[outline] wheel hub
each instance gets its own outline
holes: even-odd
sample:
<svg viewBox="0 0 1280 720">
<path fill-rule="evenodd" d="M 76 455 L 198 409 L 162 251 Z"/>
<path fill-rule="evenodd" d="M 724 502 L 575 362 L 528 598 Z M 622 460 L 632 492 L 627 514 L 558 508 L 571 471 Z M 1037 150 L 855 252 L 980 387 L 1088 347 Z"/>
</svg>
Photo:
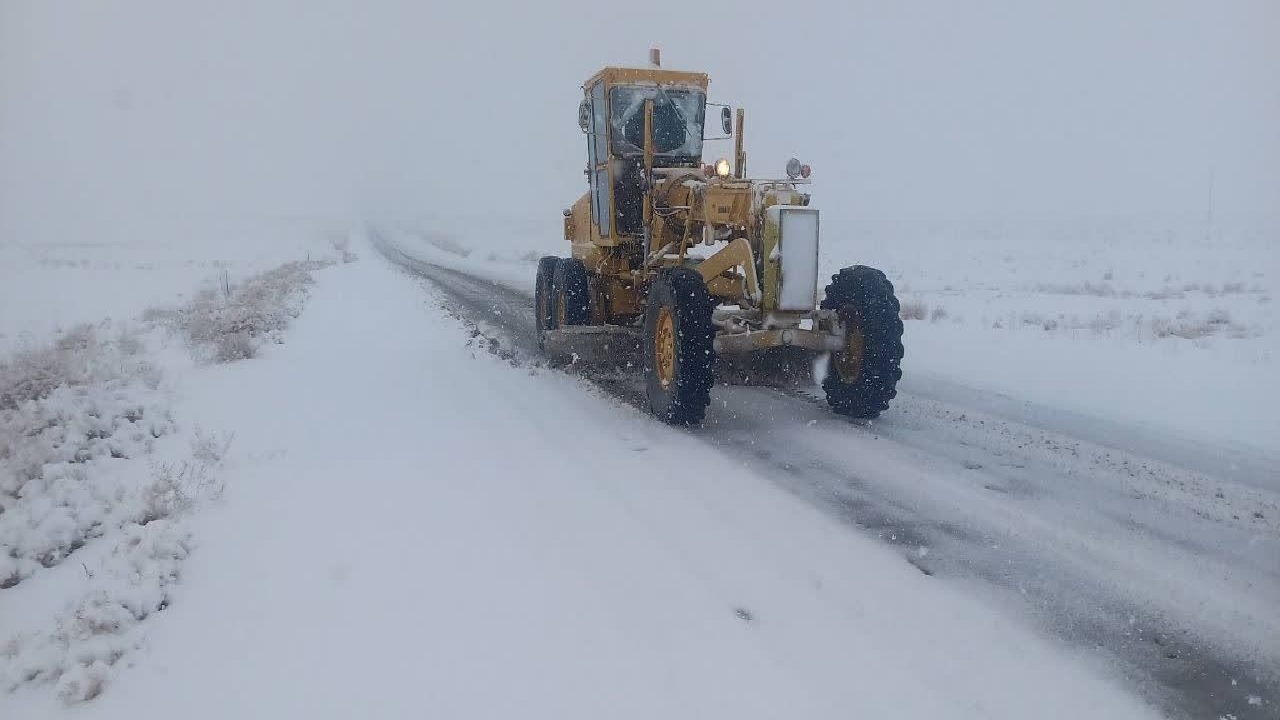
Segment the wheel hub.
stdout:
<svg viewBox="0 0 1280 720">
<path fill-rule="evenodd" d="M 664 390 L 668 389 L 674 376 L 675 363 L 674 332 L 673 320 L 669 308 L 663 307 L 659 311 L 655 329 L 654 356 L 654 365 L 659 383 Z"/>
</svg>

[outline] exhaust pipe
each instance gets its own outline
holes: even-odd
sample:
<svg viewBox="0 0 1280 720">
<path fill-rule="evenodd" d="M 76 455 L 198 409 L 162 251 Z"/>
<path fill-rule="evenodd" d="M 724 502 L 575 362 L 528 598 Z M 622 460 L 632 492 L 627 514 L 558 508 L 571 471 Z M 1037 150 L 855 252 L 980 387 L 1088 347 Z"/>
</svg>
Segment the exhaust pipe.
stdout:
<svg viewBox="0 0 1280 720">
<path fill-rule="evenodd" d="M 649 52 L 649 63 L 652 68 L 661 68 L 661 64 L 660 49 L 656 47 L 652 47 Z"/>
</svg>

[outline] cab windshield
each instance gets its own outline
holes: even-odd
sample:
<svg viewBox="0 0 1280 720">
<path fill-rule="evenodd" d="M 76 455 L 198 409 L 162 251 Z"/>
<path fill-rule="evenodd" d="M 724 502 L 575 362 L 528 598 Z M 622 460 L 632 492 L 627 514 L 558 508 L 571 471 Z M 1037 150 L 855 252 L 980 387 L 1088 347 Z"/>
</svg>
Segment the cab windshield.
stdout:
<svg viewBox="0 0 1280 720">
<path fill-rule="evenodd" d="M 644 141 L 644 100 L 653 99 L 654 154 L 674 159 L 699 160 L 702 154 L 705 94 L 695 89 L 665 88 L 654 86 L 617 86 L 612 88 L 610 98 L 613 153 L 619 156 L 635 156 L 643 153 Z"/>
</svg>

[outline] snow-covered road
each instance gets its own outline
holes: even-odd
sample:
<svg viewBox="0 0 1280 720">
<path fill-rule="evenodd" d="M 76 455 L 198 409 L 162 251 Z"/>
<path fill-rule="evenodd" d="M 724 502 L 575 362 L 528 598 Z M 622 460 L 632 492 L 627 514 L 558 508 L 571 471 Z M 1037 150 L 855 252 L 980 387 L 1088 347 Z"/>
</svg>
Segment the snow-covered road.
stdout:
<svg viewBox="0 0 1280 720">
<path fill-rule="evenodd" d="M 236 434 L 225 462 L 225 496 L 192 519 L 193 546 L 160 611 L 146 620 L 146 641 L 120 661 L 103 693 L 68 710 L 45 685 L 23 686 L 0 698 L 0 716 L 18 718 L 355 718 L 780 718 L 1146 718 L 1156 714 L 1083 654 L 1059 646 L 970 594 L 922 574 L 880 543 L 860 535 L 768 481 L 776 466 L 752 452 L 725 452 L 695 435 L 667 427 L 569 375 L 510 359 L 485 336 L 448 314 L 449 295 L 369 253 L 362 261 L 319 270 L 309 303 L 285 338 L 251 361 L 175 371 L 182 398 L 174 413 Z M 744 438 L 729 422 L 709 435 Z"/>
<path fill-rule="evenodd" d="M 907 378 L 895 407 L 873 424 L 852 423 L 831 415 L 815 397 L 748 387 L 717 387 L 706 426 L 691 435 L 838 519 L 891 543 L 920 572 L 976 593 L 1118 669 L 1129 682 L 1175 717 L 1272 718 L 1280 686 L 1280 507 L 1280 478 L 1275 460 L 1253 452 L 1187 441 L 970 390 L 939 380 Z M 536 346 L 528 295 L 508 286 L 431 264 L 384 243 L 385 254 L 443 290 L 451 307 L 520 358 L 535 362 Z M 590 378 L 615 397 L 638 405 L 639 380 L 610 376 Z"/>
<path fill-rule="evenodd" d="M 161 365 L 174 438 L 151 455 L 104 460 L 137 483 L 164 480 L 165 462 L 202 452 L 201 426 L 219 436 L 211 493 L 195 495 L 163 524 L 145 515 L 128 534 L 113 529 L 0 593 L 0 717 L 122 720 L 141 717 L 669 717 L 1118 718 L 1273 718 L 1276 705 L 1277 500 L 1268 458 L 1187 444 L 914 377 L 892 411 L 871 425 L 836 419 L 810 393 L 719 386 L 706 426 L 691 431 L 664 426 L 642 410 L 636 372 L 556 371 L 539 361 L 523 278 L 485 280 L 410 258 L 374 240 L 397 264 L 364 247 L 340 264 L 310 266 L 305 293 L 276 309 L 293 319 L 247 360 L 201 365 L 156 332 L 134 351 Z M 230 299 L 265 296 L 237 287 Z"/>
</svg>

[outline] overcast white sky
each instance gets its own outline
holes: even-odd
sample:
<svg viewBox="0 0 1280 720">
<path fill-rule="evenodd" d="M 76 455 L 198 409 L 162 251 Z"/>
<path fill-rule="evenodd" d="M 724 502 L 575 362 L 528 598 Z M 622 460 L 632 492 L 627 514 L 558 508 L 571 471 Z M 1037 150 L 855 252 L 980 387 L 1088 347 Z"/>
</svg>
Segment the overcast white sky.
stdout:
<svg viewBox="0 0 1280 720">
<path fill-rule="evenodd" d="M 643 64 L 650 44 L 661 45 L 666 66 L 710 72 L 713 99 L 746 106 L 751 171 L 775 176 L 792 153 L 813 165 L 826 226 L 856 218 L 861 225 L 973 228 L 1010 223 L 1043 230 L 1096 217 L 1175 230 L 1204 221 L 1212 181 L 1216 221 L 1226 227 L 1268 216 L 1272 233 L 1280 206 L 1280 1 L 1109 0 L 918 2 L 648 2 L 427 3 L 408 0 L 236 0 L 198 3 L 169 0 L 0 0 L 0 241 L 69 241 L 88 234 L 107 238 L 273 216 L 408 217 L 434 212 L 493 213 L 546 220 L 548 233 L 559 233 L 559 211 L 583 190 L 584 142 L 575 124 L 581 82 L 602 64 Z"/>
</svg>

